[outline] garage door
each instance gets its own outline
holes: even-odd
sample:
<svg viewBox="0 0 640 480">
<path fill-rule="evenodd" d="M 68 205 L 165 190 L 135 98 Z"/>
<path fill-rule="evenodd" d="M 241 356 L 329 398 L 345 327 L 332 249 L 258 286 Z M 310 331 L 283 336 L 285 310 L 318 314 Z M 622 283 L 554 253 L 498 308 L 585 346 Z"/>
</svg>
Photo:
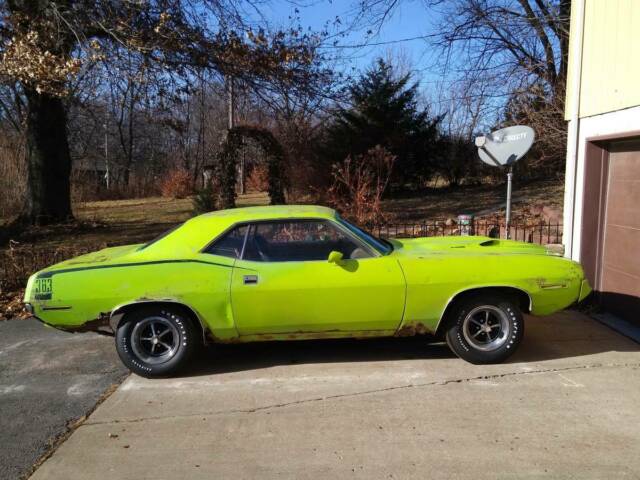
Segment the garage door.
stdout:
<svg viewBox="0 0 640 480">
<path fill-rule="evenodd" d="M 600 284 L 600 289 L 604 306 L 621 317 L 640 324 L 640 141 L 614 143 L 610 149 L 607 186 Z"/>
</svg>

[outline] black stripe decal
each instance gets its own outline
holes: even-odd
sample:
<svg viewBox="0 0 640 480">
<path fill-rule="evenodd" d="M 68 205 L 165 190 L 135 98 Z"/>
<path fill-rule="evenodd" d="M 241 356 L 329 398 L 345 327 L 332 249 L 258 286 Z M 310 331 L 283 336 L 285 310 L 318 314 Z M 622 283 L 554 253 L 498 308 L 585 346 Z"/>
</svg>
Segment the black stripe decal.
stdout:
<svg viewBox="0 0 640 480">
<path fill-rule="evenodd" d="M 159 261 L 154 261 L 131 263 L 104 265 L 96 265 L 92 266 L 71 268 L 49 271 L 38 274 L 37 278 L 50 278 L 57 274 L 67 273 L 79 271 L 115 268 L 138 266 L 173 263 L 197 263 L 222 267 L 233 268 L 233 265 L 229 265 L 199 260 L 157 260 Z M 236 268 L 242 268 L 241 266 Z"/>
<path fill-rule="evenodd" d="M 42 310 L 48 311 L 59 310 L 69 310 L 73 307 L 69 306 L 61 306 L 57 307 L 42 307 Z"/>
</svg>

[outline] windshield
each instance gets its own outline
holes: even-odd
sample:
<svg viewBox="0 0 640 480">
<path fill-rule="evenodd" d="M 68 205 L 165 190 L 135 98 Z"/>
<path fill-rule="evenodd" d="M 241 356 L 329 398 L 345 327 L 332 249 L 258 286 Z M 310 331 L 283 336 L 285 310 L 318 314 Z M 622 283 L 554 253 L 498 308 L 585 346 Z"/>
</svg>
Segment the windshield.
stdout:
<svg viewBox="0 0 640 480">
<path fill-rule="evenodd" d="M 386 240 L 378 238 L 356 226 L 350 223 L 338 216 L 337 221 L 366 243 L 376 249 L 380 254 L 386 255 L 393 251 L 393 245 Z"/>
</svg>

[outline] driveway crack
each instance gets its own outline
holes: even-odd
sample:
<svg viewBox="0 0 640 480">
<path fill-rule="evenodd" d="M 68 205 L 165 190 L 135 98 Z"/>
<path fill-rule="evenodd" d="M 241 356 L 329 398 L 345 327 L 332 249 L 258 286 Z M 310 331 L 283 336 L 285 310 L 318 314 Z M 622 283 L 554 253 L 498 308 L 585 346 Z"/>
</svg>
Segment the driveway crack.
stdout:
<svg viewBox="0 0 640 480">
<path fill-rule="evenodd" d="M 596 364 L 532 370 L 484 375 L 419 383 L 413 383 L 347 393 L 321 396 L 243 409 L 231 409 L 189 414 L 162 416 L 152 416 L 121 420 L 93 421 L 89 419 L 83 423 L 81 427 L 95 425 L 137 423 L 147 421 L 170 419 L 237 414 L 249 414 L 278 409 L 305 404 L 339 399 L 350 398 L 412 388 L 425 388 L 435 386 L 444 386 L 452 384 L 460 384 L 482 380 L 493 380 L 510 377 L 564 372 L 598 368 L 640 368 L 640 363 L 603 364 L 598 363 Z"/>
</svg>

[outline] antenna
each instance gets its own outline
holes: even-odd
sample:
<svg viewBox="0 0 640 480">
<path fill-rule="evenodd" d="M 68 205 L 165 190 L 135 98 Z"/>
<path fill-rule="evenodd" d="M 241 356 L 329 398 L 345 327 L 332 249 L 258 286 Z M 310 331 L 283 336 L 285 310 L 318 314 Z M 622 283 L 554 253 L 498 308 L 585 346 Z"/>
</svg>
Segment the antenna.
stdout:
<svg viewBox="0 0 640 480">
<path fill-rule="evenodd" d="M 530 149 L 535 139 L 535 132 L 531 127 L 525 126 L 513 126 L 497 130 L 485 136 L 480 136 L 475 138 L 475 146 L 478 147 L 478 153 L 481 160 L 488 165 L 496 167 L 507 167 L 507 190 L 506 213 L 506 239 L 510 238 L 512 188 L 513 164 L 522 158 Z"/>
</svg>

